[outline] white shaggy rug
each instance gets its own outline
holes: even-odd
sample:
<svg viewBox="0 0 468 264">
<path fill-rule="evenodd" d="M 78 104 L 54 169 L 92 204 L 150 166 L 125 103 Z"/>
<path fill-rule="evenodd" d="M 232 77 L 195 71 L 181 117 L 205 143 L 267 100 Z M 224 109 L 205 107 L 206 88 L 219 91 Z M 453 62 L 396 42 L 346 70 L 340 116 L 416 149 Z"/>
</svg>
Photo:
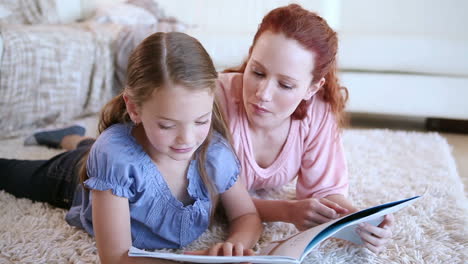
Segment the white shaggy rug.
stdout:
<svg viewBox="0 0 468 264">
<path fill-rule="evenodd" d="M 413 205 L 396 213 L 396 225 L 394 229 L 394 239 L 383 254 L 376 255 L 365 249 L 339 240 L 331 239 L 324 242 L 308 256 L 304 263 L 460 263 L 468 260 L 468 203 L 449 146 L 444 138 L 435 133 L 424 133 L 383 130 L 344 130 L 344 141 L 350 172 L 350 197 L 358 207 L 362 208 L 408 197 L 424 194 L 424 197 Z M 98 263 L 98 258 L 93 238 L 82 231 L 68 226 L 64 220 L 65 211 L 53 208 L 43 203 L 36 203 L 23 199 L 18 199 L 0 190 L 0 263 Z M 41 147 L 22 147 L 22 138 L 0 141 L 0 157 L 13 158 L 45 159 L 59 152 Z M 288 224 L 275 223 L 267 225 L 265 232 L 256 249 L 270 241 L 282 238 L 296 232 L 295 228 Z M 187 249 L 202 248 L 224 237 L 223 226 L 215 225 Z M 281 192 L 270 193 L 271 196 L 293 197 L 293 188 L 291 184 Z M 96 131 L 95 118 L 88 118 L 80 121 L 89 127 L 88 132 Z"/>
</svg>

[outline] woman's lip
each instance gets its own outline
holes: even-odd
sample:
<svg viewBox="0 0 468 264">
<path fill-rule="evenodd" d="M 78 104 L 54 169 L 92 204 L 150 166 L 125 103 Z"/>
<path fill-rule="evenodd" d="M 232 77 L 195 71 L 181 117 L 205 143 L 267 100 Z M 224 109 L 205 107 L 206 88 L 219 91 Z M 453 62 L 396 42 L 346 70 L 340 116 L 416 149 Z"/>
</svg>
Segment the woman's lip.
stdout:
<svg viewBox="0 0 468 264">
<path fill-rule="evenodd" d="M 177 148 L 171 147 L 172 150 L 177 153 L 185 153 L 189 152 L 193 149 L 192 147 L 186 148 Z"/>
<path fill-rule="evenodd" d="M 270 111 L 256 104 L 251 103 L 253 104 L 252 105 L 254 109 L 257 113 L 270 113 Z"/>
</svg>

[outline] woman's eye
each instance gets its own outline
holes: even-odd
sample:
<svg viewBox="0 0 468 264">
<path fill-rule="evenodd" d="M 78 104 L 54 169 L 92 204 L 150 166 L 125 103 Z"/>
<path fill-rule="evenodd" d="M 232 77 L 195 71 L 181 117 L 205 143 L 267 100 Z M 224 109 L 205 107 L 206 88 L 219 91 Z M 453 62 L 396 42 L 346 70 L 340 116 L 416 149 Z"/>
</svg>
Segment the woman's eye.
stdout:
<svg viewBox="0 0 468 264">
<path fill-rule="evenodd" d="M 207 121 L 199 121 L 195 123 L 198 125 L 205 125 L 209 123 L 209 120 L 205 120 Z"/>
<path fill-rule="evenodd" d="M 280 86 L 285 89 L 291 89 L 294 87 L 292 85 L 281 83 L 279 83 Z"/>
</svg>

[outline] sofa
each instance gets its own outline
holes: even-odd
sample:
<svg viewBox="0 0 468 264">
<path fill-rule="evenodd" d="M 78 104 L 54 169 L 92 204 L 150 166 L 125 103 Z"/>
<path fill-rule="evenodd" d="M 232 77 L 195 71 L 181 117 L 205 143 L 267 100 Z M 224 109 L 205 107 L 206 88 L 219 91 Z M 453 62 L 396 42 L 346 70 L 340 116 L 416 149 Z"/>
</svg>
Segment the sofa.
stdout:
<svg viewBox="0 0 468 264">
<path fill-rule="evenodd" d="M 239 65 L 245 59 L 256 29 L 263 16 L 271 9 L 288 4 L 289 0 L 237 1 L 205 0 L 201 1 L 143 0 L 72 0 L 68 1 L 52 0 L 33 0 L 37 4 L 24 6 L 32 1 L 2 0 L 0 7 L 1 36 L 0 43 L 0 137 L 21 135 L 32 128 L 37 128 L 52 123 L 65 123 L 76 117 L 97 112 L 103 104 L 122 87 L 124 72 L 124 67 L 130 48 L 146 33 L 157 31 L 183 31 L 199 39 L 211 55 L 218 70 Z M 468 24 L 468 19 L 463 13 L 468 7 L 468 3 L 462 0 L 453 0 L 449 2 L 415 0 L 410 2 L 401 0 L 382 1 L 363 0 L 355 1 L 325 0 L 311 1 L 295 1 L 306 8 L 321 14 L 338 33 L 340 38 L 339 61 L 341 83 L 349 89 L 350 97 L 346 110 L 351 113 L 367 113 L 427 118 L 431 117 L 468 120 L 468 35 L 462 26 Z M 137 30 L 143 30 L 138 39 L 127 35 Z"/>
<path fill-rule="evenodd" d="M 34 129 L 42 128 L 53 124 L 58 126 L 72 122 L 75 118 L 98 113 L 103 105 L 120 91 L 123 85 L 128 56 L 132 49 L 146 36 L 157 31 L 185 31 L 185 24 L 165 15 L 153 0 L 128 0 L 129 3 L 109 2 L 105 5 L 99 1 L 72 0 L 68 1 L 56 0 L 31 0 L 27 1 L 1 0 L 0 8 L 0 138 L 22 136 Z"/>
</svg>

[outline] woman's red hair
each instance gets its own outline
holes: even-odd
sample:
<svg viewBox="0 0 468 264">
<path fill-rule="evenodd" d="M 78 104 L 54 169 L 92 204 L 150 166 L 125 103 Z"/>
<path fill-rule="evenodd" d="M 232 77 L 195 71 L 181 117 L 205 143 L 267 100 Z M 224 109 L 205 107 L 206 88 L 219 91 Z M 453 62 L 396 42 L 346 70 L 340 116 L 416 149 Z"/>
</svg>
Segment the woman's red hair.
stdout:
<svg viewBox="0 0 468 264">
<path fill-rule="evenodd" d="M 337 65 L 336 58 L 338 46 L 338 41 L 336 32 L 332 30 L 324 19 L 315 13 L 306 10 L 297 4 L 290 4 L 290 5 L 274 9 L 267 14 L 263 19 L 255 36 L 249 51 L 249 57 L 256 42 L 263 32 L 268 31 L 284 34 L 288 38 L 296 40 L 305 48 L 315 53 L 314 71 L 311 73 L 313 77 L 312 83 L 319 82 L 321 78 L 325 77 L 325 83 L 317 95 L 321 95 L 325 102 L 329 103 L 331 110 L 334 114 L 338 124 L 341 126 L 344 124 L 344 109 L 348 94 L 348 90 L 340 85 L 337 76 Z M 306 116 L 308 105 L 308 101 L 302 101 L 292 115 L 292 118 L 301 120 Z M 249 58 L 239 67 L 225 70 L 224 72 L 244 72 Z"/>
</svg>

